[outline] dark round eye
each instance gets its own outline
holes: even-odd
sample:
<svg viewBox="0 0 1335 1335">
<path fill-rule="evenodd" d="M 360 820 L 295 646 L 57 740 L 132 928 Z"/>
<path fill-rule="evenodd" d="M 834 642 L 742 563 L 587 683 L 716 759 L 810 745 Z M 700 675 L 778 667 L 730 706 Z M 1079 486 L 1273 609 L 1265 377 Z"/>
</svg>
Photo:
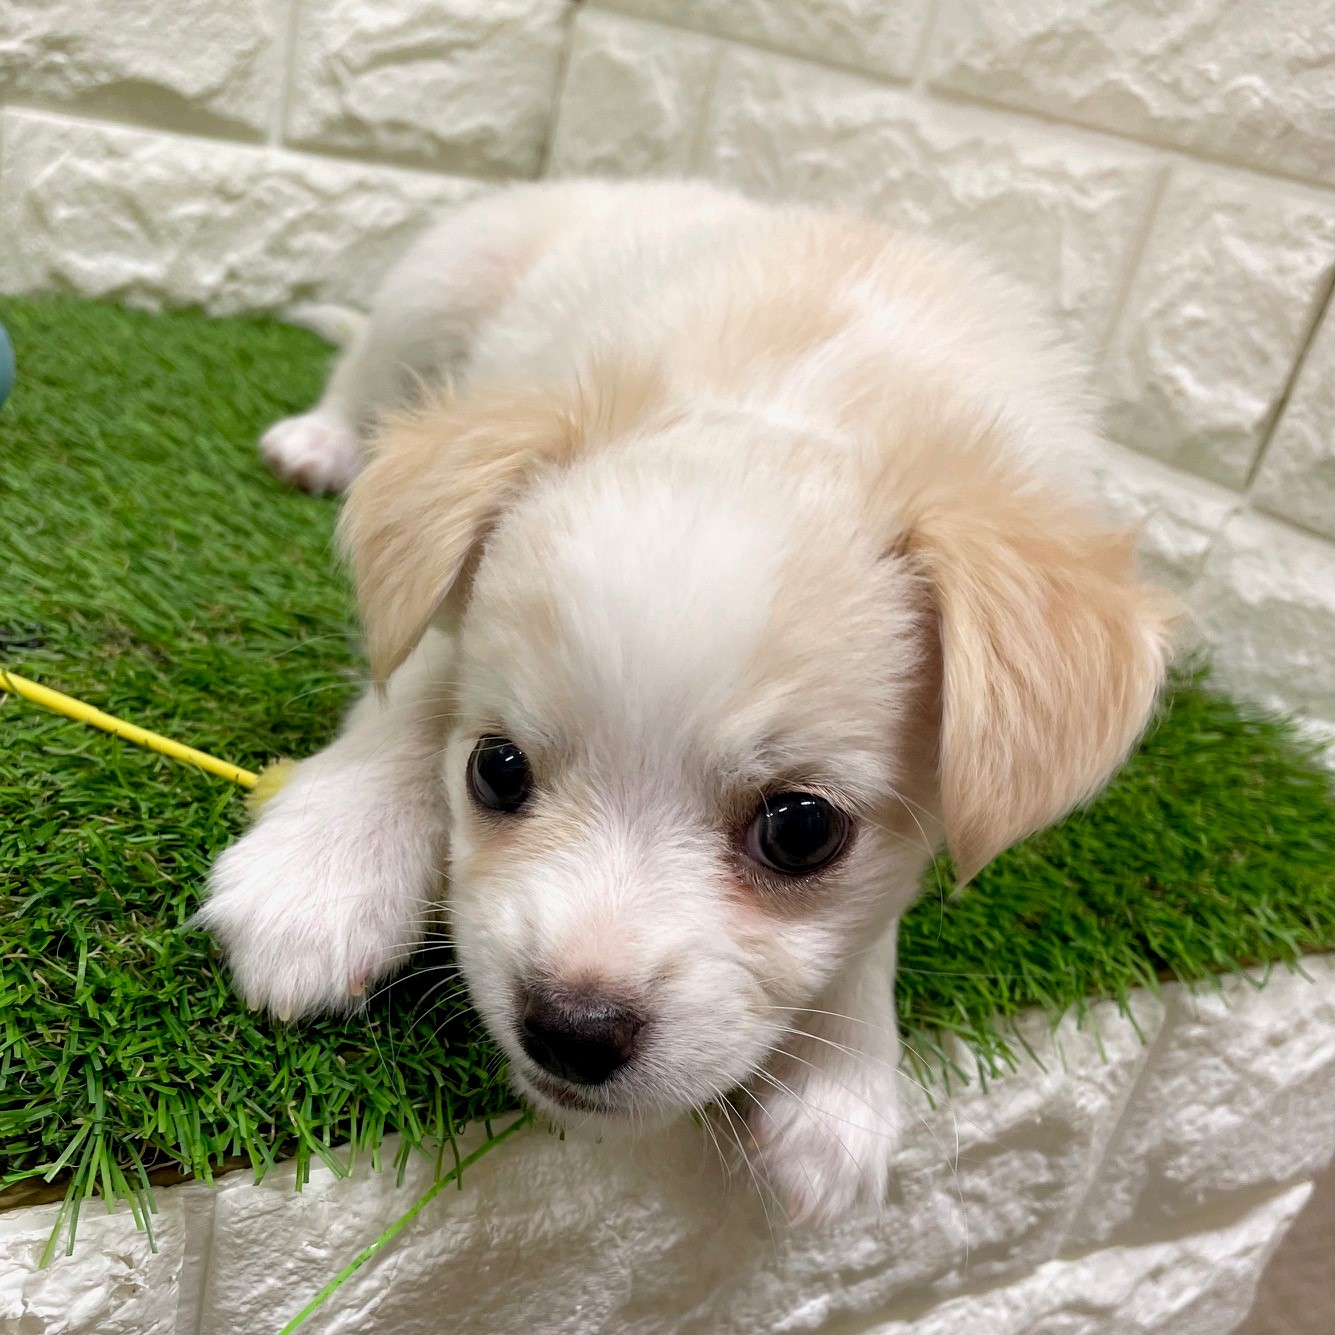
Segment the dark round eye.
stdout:
<svg viewBox="0 0 1335 1335">
<path fill-rule="evenodd" d="M 850 824 L 848 817 L 823 798 L 810 793 L 790 792 L 770 798 L 751 824 L 746 836 L 745 851 L 752 860 L 787 875 L 808 875 L 829 863 L 843 848 L 847 840 Z"/>
<path fill-rule="evenodd" d="M 531 770 L 526 756 L 513 742 L 498 736 L 483 736 L 478 741 L 470 757 L 468 773 L 469 788 L 476 801 L 489 809 L 502 812 L 516 812 L 527 799 L 531 786 Z"/>
</svg>

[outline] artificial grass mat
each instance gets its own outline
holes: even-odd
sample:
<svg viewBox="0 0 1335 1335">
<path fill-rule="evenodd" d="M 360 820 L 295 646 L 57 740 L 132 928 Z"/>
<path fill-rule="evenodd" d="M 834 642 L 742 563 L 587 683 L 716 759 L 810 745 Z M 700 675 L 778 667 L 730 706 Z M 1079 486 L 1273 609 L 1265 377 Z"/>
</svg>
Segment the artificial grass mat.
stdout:
<svg viewBox="0 0 1335 1335">
<path fill-rule="evenodd" d="M 247 1012 L 233 996 L 208 938 L 187 928 L 209 862 L 243 824 L 237 789 L 9 697 L 0 697 L 0 1186 L 68 1180 L 72 1202 L 94 1192 L 144 1201 L 151 1171 L 169 1166 L 207 1179 L 213 1166 L 241 1155 L 262 1172 L 281 1153 L 342 1163 L 333 1148 L 402 1132 L 404 1145 L 450 1143 L 455 1127 L 514 1107 L 497 1055 L 458 996 L 453 977 L 430 958 L 354 1018 L 284 1027 Z M 0 301 L 21 364 L 15 395 L 0 414 L 0 664 L 252 769 L 278 755 L 306 756 L 329 737 L 361 674 L 350 600 L 329 548 L 336 506 L 288 491 L 260 468 L 253 441 L 272 419 L 310 404 L 319 389 L 328 351 L 312 335 L 268 321 L 147 314 L 66 299 Z M 899 1017 L 916 1051 L 937 1050 L 942 1031 L 961 1035 L 986 1069 L 1007 1057 L 1005 1017 L 1037 1004 L 1055 1013 L 1171 975 L 1190 980 L 1335 947 L 1335 813 L 1327 776 L 1309 761 L 1290 726 L 1235 705 L 1191 675 L 1179 677 L 1163 717 L 1119 779 L 1092 807 L 1000 859 L 958 898 L 939 893 L 936 875 L 900 931 Z"/>
</svg>

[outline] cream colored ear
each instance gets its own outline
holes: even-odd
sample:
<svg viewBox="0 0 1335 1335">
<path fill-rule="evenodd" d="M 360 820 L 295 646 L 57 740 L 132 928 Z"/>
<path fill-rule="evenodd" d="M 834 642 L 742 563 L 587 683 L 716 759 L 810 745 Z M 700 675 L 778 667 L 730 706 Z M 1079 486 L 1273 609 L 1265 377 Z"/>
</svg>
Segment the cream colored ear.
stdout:
<svg viewBox="0 0 1335 1335">
<path fill-rule="evenodd" d="M 385 421 L 372 444 L 371 459 L 350 490 L 339 524 L 339 542 L 353 570 L 372 674 L 382 684 L 412 651 L 433 619 L 464 593 L 473 559 L 491 526 L 538 468 L 568 463 L 592 443 L 610 440 L 642 420 L 657 401 L 659 383 L 654 373 L 629 366 L 594 366 L 585 385 L 564 390 L 535 386 L 472 390 L 462 396 L 443 396 Z"/>
<path fill-rule="evenodd" d="M 371 459 L 351 488 L 338 525 L 340 543 L 352 567 L 372 674 L 382 684 L 410 653 L 464 576 L 477 546 L 502 509 L 537 465 L 570 459 L 583 437 L 571 402 L 547 390 L 528 389 L 437 400 L 386 421 L 378 432 Z"/>
<path fill-rule="evenodd" d="M 1067 500 L 1006 475 L 975 457 L 960 485 L 922 488 L 909 503 L 904 543 L 934 590 L 939 616 L 943 671 L 940 782 L 947 843 L 962 883 L 1008 846 L 1056 820 L 1098 790 L 1127 755 L 1146 725 L 1164 677 L 1177 601 L 1136 579 L 1133 534 L 1108 530 Z"/>
</svg>

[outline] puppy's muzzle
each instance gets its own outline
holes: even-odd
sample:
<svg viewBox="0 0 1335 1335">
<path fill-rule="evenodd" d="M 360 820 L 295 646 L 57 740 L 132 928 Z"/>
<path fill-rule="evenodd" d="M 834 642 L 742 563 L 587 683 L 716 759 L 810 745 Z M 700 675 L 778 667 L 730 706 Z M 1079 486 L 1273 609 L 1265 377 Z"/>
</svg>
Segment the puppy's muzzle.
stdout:
<svg viewBox="0 0 1335 1335">
<path fill-rule="evenodd" d="M 590 1086 L 602 1085 L 633 1058 L 645 1020 L 628 1007 L 598 991 L 577 991 L 551 986 L 539 986 L 523 991 L 519 1041 L 528 1057 L 547 1072 L 575 1085 Z"/>
</svg>

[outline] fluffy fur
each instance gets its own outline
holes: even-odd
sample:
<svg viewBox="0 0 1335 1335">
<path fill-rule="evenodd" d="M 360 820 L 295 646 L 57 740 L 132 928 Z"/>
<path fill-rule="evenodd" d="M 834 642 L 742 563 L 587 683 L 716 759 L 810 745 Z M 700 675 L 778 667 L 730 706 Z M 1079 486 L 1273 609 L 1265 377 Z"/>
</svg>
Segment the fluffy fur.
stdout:
<svg viewBox="0 0 1335 1335">
<path fill-rule="evenodd" d="M 555 1116 L 705 1109 L 723 1120 L 794 1215 L 830 1216 L 882 1193 L 897 1134 L 894 929 L 942 839 L 963 877 L 1099 788 L 1143 730 L 1164 671 L 1170 605 L 1136 578 L 1130 537 L 1107 528 L 1073 487 L 1097 442 L 1074 367 L 1022 294 L 952 254 L 857 219 L 760 205 L 701 186 L 571 184 L 516 187 L 460 209 L 403 260 L 313 412 L 272 427 L 262 446 L 272 468 L 316 490 L 356 478 L 341 523 L 377 682 L 332 746 L 314 758 L 217 865 L 204 917 L 227 949 L 240 989 L 284 1017 L 347 1003 L 408 954 L 448 876 L 445 909 L 471 993 L 526 1096 Z M 635 1056 L 605 1084 L 570 1087 L 536 1066 L 519 1042 L 521 991 L 544 983 L 628 1001 L 646 1022 Z M 811 877 L 784 877 L 747 857 L 744 832 L 770 794 L 815 792 L 849 815 L 854 833 L 842 855 Z M 479 809 L 465 782 L 474 743 L 490 733 L 513 739 L 532 763 L 534 796 L 513 816 Z"/>
</svg>

